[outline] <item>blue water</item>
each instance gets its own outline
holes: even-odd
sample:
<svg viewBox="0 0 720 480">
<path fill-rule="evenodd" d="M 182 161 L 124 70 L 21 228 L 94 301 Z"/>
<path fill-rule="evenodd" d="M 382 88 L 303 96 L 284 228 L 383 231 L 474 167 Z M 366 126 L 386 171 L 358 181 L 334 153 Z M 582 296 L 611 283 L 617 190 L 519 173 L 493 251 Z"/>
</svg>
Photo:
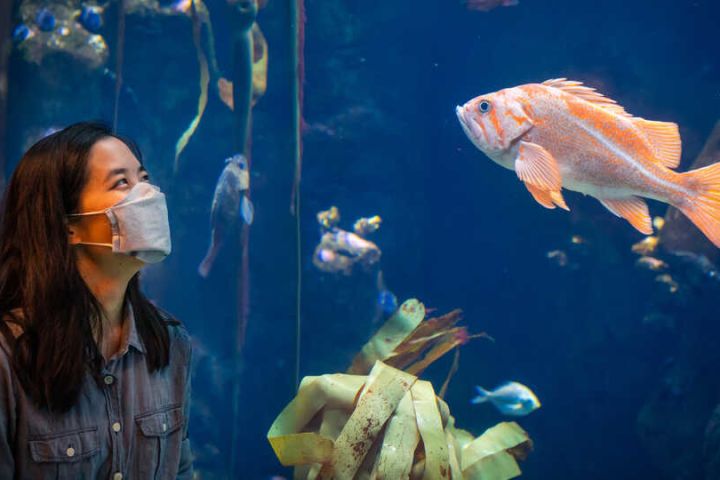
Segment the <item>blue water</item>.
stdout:
<svg viewBox="0 0 720 480">
<path fill-rule="evenodd" d="M 387 286 L 402 300 L 413 297 L 442 312 L 461 307 L 471 332 L 487 331 L 496 341 L 475 340 L 462 348 L 460 368 L 446 397 L 458 425 L 477 434 L 505 418 L 489 405 L 469 405 L 476 383 L 488 388 L 510 379 L 529 385 L 541 399 L 543 408 L 518 421 L 532 436 L 536 448 L 522 467 L 526 479 L 621 479 L 704 478 L 702 464 L 673 469 L 639 435 L 638 417 L 644 405 L 659 391 L 678 352 L 692 350 L 699 336 L 686 336 L 682 326 L 693 325 L 709 343 L 720 331 L 711 319 L 716 297 L 697 286 L 690 306 L 667 306 L 679 320 L 675 329 L 651 329 L 642 319 L 664 299 L 651 275 L 634 267 L 636 256 L 629 247 L 643 237 L 592 199 L 571 192 L 564 196 L 572 212 L 546 210 L 535 203 L 512 173 L 495 165 L 471 144 L 458 124 L 453 108 L 477 95 L 520 84 L 561 77 L 582 81 L 617 101 L 637 117 L 679 123 L 683 143 L 682 172 L 694 161 L 720 113 L 719 3 L 712 0 L 685 1 L 655 0 L 586 2 L 521 0 L 518 6 L 473 13 L 456 1 L 433 0 L 384 2 L 307 0 L 304 156 L 300 224 L 302 286 L 301 376 L 344 371 L 354 354 L 379 325 L 371 323 L 377 294 L 373 275 L 334 276 L 317 271 L 310 261 L 320 233 L 314 214 L 337 204 L 346 229 L 360 216 L 381 215 L 384 224 L 371 238 L 382 250 L 382 269 Z M 250 231 L 250 315 L 244 349 L 236 358 L 238 244 L 230 240 L 207 281 L 196 274 L 209 242 L 209 210 L 216 178 L 233 150 L 232 114 L 212 92 L 202 123 L 182 155 L 179 173 L 171 172 L 175 143 L 196 112 L 198 68 L 188 19 L 127 16 L 123 77 L 135 98 L 121 96 L 118 131 L 138 141 L 151 176 L 168 194 L 174 252 L 164 263 L 145 272 L 144 283 L 148 295 L 183 321 L 197 342 L 191 434 L 202 478 L 264 479 L 271 475 L 292 475 L 276 461 L 264 434 L 295 390 L 296 299 L 296 221 L 289 211 L 293 174 L 288 3 L 271 0 L 257 17 L 270 49 L 267 93 L 253 110 L 252 189 L 256 220 Z M 6 176 L 11 172 L 34 130 L 92 118 L 112 119 L 113 84 L 95 70 L 88 70 L 65 56 L 48 57 L 40 66 L 26 62 L 16 47 L 10 56 Z M 695 389 L 706 393 L 702 408 L 678 395 L 668 414 L 694 408 L 710 410 L 720 402 L 714 357 L 708 354 L 693 373 Z M 230 25 L 220 1 L 209 1 L 220 67 L 228 76 L 231 70 Z M 703 425 L 685 425 L 680 416 L 667 444 L 703 451 Z M 111 52 L 107 67 L 115 70 L 115 19 L 109 9 L 103 30 Z M 438 389 L 450 364 L 448 357 L 426 372 Z M 562 267 L 546 258 L 549 250 L 565 251 L 571 265 Z M 663 216 L 666 206 L 650 202 L 651 213 Z M 572 244 L 571 236 L 580 235 L 586 243 Z M 713 349 L 700 342 L 698 352 Z"/>
</svg>

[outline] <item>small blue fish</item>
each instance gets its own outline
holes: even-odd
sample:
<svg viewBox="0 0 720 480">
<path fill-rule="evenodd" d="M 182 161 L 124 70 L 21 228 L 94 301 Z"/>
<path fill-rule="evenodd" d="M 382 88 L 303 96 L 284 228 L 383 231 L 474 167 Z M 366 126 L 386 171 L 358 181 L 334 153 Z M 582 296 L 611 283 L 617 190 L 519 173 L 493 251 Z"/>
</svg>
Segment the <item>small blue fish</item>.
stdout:
<svg viewBox="0 0 720 480">
<path fill-rule="evenodd" d="M 377 301 L 378 305 L 382 311 L 386 315 L 391 315 L 397 310 L 398 306 L 398 299 L 390 290 L 384 289 L 379 291 Z"/>
<path fill-rule="evenodd" d="M 98 33 L 103 25 L 103 19 L 102 15 L 103 11 L 102 7 L 95 6 L 83 5 L 78 18 L 78 22 L 88 31 L 92 33 Z"/>
<path fill-rule="evenodd" d="M 42 8 L 37 12 L 36 16 L 35 21 L 41 31 L 50 32 L 54 30 L 56 23 L 55 17 L 52 13 L 48 8 Z"/>
<path fill-rule="evenodd" d="M 13 41 L 16 45 L 21 43 L 32 35 L 32 31 L 30 29 L 27 25 L 21 23 L 17 25 L 13 31 L 12 36 Z"/>
<path fill-rule="evenodd" d="M 493 390 L 488 391 L 478 386 L 476 388 L 478 395 L 470 403 L 477 404 L 489 401 L 502 413 L 506 415 L 519 416 L 527 415 L 541 406 L 540 402 L 537 397 L 529 387 L 517 382 L 509 382 L 500 386 Z"/>
<path fill-rule="evenodd" d="M 237 154 L 225 160 L 226 164 L 216 184 L 211 210 L 211 241 L 206 255 L 198 268 L 198 272 L 202 277 L 206 278 L 211 270 L 218 252 L 227 236 L 236 226 L 239 220 L 249 225 L 254 221 L 254 207 L 247 195 L 249 187 L 249 174 L 247 160 L 244 156 Z"/>
</svg>

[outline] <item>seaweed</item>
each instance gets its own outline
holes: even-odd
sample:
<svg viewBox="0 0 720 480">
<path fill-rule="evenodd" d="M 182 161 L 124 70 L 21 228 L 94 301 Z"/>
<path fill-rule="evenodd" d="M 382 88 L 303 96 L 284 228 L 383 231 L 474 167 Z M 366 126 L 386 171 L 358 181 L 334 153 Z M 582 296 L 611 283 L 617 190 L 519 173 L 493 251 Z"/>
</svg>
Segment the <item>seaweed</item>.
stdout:
<svg viewBox="0 0 720 480">
<path fill-rule="evenodd" d="M 460 309 L 425 321 L 426 307 L 416 299 L 407 301 L 378 331 L 356 356 L 347 373 L 304 377 L 296 396 L 277 417 L 268 431 L 267 437 L 280 462 L 286 466 L 296 466 L 294 479 L 363 479 L 367 478 L 410 479 L 483 479 L 502 480 L 516 477 L 521 473 L 517 462 L 525 459 L 533 444 L 525 431 L 513 422 L 501 422 L 478 437 L 456 427 L 448 406 L 436 393 L 431 383 L 418 379 L 417 374 L 446 353 L 473 338 L 487 334 L 469 335 L 464 327 L 456 327 L 462 317 Z M 451 373 L 457 369 L 459 359 L 457 349 Z M 443 386 L 443 392 L 447 387 L 448 379 Z"/>
</svg>

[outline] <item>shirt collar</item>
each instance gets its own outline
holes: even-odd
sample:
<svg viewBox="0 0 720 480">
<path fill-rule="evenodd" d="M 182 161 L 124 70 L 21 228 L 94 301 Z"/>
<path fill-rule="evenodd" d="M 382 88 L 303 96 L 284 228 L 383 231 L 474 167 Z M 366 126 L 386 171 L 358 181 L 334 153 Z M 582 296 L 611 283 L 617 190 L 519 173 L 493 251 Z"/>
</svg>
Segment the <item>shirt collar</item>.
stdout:
<svg viewBox="0 0 720 480">
<path fill-rule="evenodd" d="M 145 353 L 145 349 L 137 331 L 135 318 L 134 311 L 132 305 L 128 302 L 127 316 L 126 320 L 127 332 L 127 344 L 142 353 Z"/>
<path fill-rule="evenodd" d="M 128 351 L 130 346 L 132 347 L 141 353 L 145 353 L 144 345 L 140 339 L 137 331 L 134 311 L 132 306 L 128 301 L 126 311 L 126 315 L 123 323 L 123 327 L 120 345 L 121 345 L 119 351 L 110 359 L 116 359 L 125 355 Z"/>
</svg>

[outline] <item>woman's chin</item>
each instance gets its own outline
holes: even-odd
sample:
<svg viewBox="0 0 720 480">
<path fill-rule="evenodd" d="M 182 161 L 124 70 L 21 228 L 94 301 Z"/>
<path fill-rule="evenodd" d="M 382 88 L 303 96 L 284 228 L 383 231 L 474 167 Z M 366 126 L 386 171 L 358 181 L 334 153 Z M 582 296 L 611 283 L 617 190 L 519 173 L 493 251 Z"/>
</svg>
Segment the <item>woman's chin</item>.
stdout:
<svg viewBox="0 0 720 480">
<path fill-rule="evenodd" d="M 113 270 L 119 270 L 127 273 L 133 275 L 136 273 L 146 265 L 146 263 L 135 256 L 127 254 L 118 253 L 114 253 L 110 256 L 113 258 L 109 259 L 114 265 Z"/>
</svg>

